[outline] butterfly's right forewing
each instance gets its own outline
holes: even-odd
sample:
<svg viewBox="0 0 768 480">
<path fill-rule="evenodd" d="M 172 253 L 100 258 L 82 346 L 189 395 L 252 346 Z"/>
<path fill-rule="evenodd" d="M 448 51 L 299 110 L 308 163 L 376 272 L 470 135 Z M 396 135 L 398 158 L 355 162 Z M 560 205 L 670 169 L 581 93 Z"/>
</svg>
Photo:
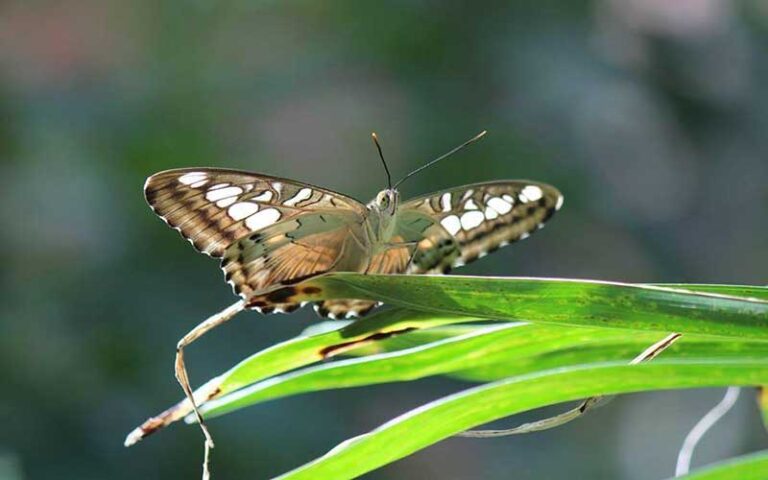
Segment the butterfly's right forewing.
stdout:
<svg viewBox="0 0 768 480">
<path fill-rule="evenodd" d="M 369 253 L 362 226 L 350 212 L 340 211 L 308 214 L 284 221 L 242 238 L 237 241 L 223 253 L 222 266 L 226 278 L 236 293 L 248 301 L 254 293 L 262 293 L 276 286 L 293 285 L 313 276 L 333 271 L 364 271 L 369 260 Z M 267 296 L 266 303 L 263 298 L 258 302 L 247 306 L 267 311 L 278 309 L 290 312 L 296 305 L 288 298 L 271 298 Z"/>
<path fill-rule="evenodd" d="M 161 172 L 148 178 L 145 187 L 145 195 L 148 202 L 157 215 L 192 243 L 197 250 L 213 257 L 221 257 L 226 249 L 237 240 L 279 222 L 320 210 L 350 212 L 362 217 L 365 213 L 365 207 L 355 200 L 332 191 L 290 180 L 236 170 L 207 168 L 189 168 Z"/>
</svg>

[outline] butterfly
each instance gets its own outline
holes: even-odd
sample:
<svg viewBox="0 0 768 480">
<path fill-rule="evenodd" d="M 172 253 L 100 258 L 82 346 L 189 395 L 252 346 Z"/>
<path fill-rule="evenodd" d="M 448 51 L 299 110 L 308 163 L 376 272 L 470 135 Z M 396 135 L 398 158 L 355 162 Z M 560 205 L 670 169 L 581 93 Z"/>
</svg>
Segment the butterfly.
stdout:
<svg viewBox="0 0 768 480">
<path fill-rule="evenodd" d="M 176 375 L 197 414 L 183 359 L 183 348 L 212 328 L 226 321 L 243 309 L 253 309 L 265 314 L 294 311 L 302 304 L 286 295 L 269 296 L 264 294 L 329 272 L 356 272 L 364 274 L 440 274 L 473 261 L 510 243 L 524 239 L 543 226 L 562 205 L 563 197 L 556 188 L 545 183 L 523 180 L 488 181 L 448 189 L 402 201 L 397 188 L 403 181 L 482 137 L 483 133 L 410 173 L 393 186 L 377 137 L 373 138 L 387 174 L 388 186 L 366 204 L 340 193 L 299 181 L 236 170 L 216 168 L 187 168 L 164 171 L 148 177 L 144 189 L 145 197 L 153 211 L 201 252 L 219 260 L 226 280 L 241 299 L 238 303 L 203 322 L 180 341 L 177 347 Z M 377 306 L 377 302 L 359 299 L 329 299 L 316 302 L 313 307 L 323 317 L 346 318 L 364 315 Z M 149 433 L 155 425 L 146 425 L 125 442 L 129 445 Z M 206 437 L 206 454 L 213 444 L 199 414 L 198 420 Z"/>
<path fill-rule="evenodd" d="M 225 279 L 245 302 L 245 307 L 265 313 L 294 311 L 300 303 L 248 301 L 258 294 L 279 286 L 292 285 L 321 274 L 338 271 L 383 274 L 425 274 L 444 273 L 482 257 L 510 243 L 526 238 L 544 224 L 562 204 L 563 198 L 557 189 L 547 184 L 523 180 L 493 181 L 461 186 L 402 201 L 396 185 L 380 191 L 373 200 L 364 204 L 348 196 L 303 182 L 242 171 L 216 168 L 187 168 L 160 172 L 148 178 L 144 190 L 147 201 L 156 214 L 185 238 L 200 252 L 220 260 Z M 313 307 L 323 317 L 346 318 L 364 315 L 376 306 L 376 302 L 349 299 L 320 301 Z"/>
</svg>

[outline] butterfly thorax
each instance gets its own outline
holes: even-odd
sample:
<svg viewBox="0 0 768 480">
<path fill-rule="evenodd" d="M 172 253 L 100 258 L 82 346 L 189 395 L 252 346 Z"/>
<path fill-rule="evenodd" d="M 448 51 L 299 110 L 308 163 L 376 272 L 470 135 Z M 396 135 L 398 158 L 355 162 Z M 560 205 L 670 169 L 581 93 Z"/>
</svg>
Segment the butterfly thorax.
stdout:
<svg viewBox="0 0 768 480">
<path fill-rule="evenodd" d="M 385 246 L 395 234 L 397 213 L 399 200 L 399 191 L 392 189 L 385 189 L 378 193 L 375 199 L 367 203 L 368 215 L 366 219 L 366 229 L 372 244 L 374 250 L 380 250 L 385 248 Z"/>
</svg>

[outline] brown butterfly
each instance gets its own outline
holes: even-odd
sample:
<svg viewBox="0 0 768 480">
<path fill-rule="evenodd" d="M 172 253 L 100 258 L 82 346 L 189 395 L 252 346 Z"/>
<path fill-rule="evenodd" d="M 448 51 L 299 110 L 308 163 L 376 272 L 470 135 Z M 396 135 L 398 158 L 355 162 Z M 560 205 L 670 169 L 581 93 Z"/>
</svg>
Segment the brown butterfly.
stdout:
<svg viewBox="0 0 768 480">
<path fill-rule="evenodd" d="M 563 198 L 557 189 L 547 184 L 523 180 L 495 181 L 472 184 L 437 192 L 402 202 L 397 188 L 404 180 L 482 137 L 483 133 L 407 175 L 393 186 L 375 134 L 373 136 L 388 177 L 388 186 L 366 205 L 340 193 L 297 181 L 242 171 L 213 168 L 192 168 L 164 171 L 147 178 L 145 196 L 152 210 L 204 254 L 220 259 L 227 281 L 243 300 L 201 324 L 180 341 L 177 348 L 176 376 L 194 407 L 194 402 L 184 366 L 183 348 L 210 329 L 226 321 L 243 309 L 256 309 L 263 313 L 291 312 L 301 305 L 286 299 L 265 302 L 265 292 L 329 272 L 349 272 L 387 274 L 405 273 L 410 274 L 446 273 L 452 268 L 466 264 L 512 242 L 524 239 L 543 225 L 562 206 Z M 341 318 L 364 315 L 376 306 L 376 302 L 356 299 L 318 301 L 313 307 L 322 317 Z M 209 447 L 212 442 L 198 414 Z M 147 434 L 142 431 L 131 443 Z"/>
</svg>

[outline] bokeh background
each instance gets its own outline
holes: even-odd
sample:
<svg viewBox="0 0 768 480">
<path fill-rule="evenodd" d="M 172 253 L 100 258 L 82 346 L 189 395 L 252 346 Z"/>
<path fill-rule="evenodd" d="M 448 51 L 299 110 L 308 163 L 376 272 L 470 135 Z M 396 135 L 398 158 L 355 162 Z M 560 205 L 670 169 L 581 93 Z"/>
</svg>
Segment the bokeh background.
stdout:
<svg viewBox="0 0 768 480">
<path fill-rule="evenodd" d="M 3 244 L 0 311 L 0 479 L 198 478 L 201 452 L 200 431 L 179 425 L 127 450 L 121 446 L 125 433 L 181 396 L 172 374 L 173 345 L 191 326 L 234 300 L 214 261 L 197 254 L 149 211 L 140 192 L 145 177 L 159 170 L 188 166 L 227 166 L 305 180 L 367 200 L 386 183 L 368 134 L 378 131 L 392 170 L 401 175 L 486 128 L 490 134 L 480 143 L 405 184 L 405 197 L 449 186 L 496 178 L 531 178 L 556 184 L 566 194 L 565 209 L 538 235 L 464 269 L 466 273 L 579 277 L 644 282 L 700 282 L 765 284 L 768 248 L 768 4 L 762 1 L 693 0 L 293 2 L 257 1 L 4 1 L 0 6 L 0 234 Z M 658 479 L 673 475 L 675 455 L 688 429 L 722 396 L 722 389 L 627 395 L 577 422 L 549 432 L 492 440 L 451 439 L 371 474 L 365 478 L 522 479 L 559 478 Z M 468 386 L 442 378 L 419 382 L 317 394 L 263 405 L 211 422 L 217 441 L 213 466 L 217 478 L 265 478 L 293 468 L 411 408 Z M 285 316 L 244 315 L 189 349 L 190 370 L 197 384 L 258 349 L 290 337 L 317 320 L 310 311 Z M 698 465 L 768 446 L 750 393 L 701 445 L 694 460 Z M 556 411 L 551 409 L 500 423 L 508 425 Z"/>
</svg>

